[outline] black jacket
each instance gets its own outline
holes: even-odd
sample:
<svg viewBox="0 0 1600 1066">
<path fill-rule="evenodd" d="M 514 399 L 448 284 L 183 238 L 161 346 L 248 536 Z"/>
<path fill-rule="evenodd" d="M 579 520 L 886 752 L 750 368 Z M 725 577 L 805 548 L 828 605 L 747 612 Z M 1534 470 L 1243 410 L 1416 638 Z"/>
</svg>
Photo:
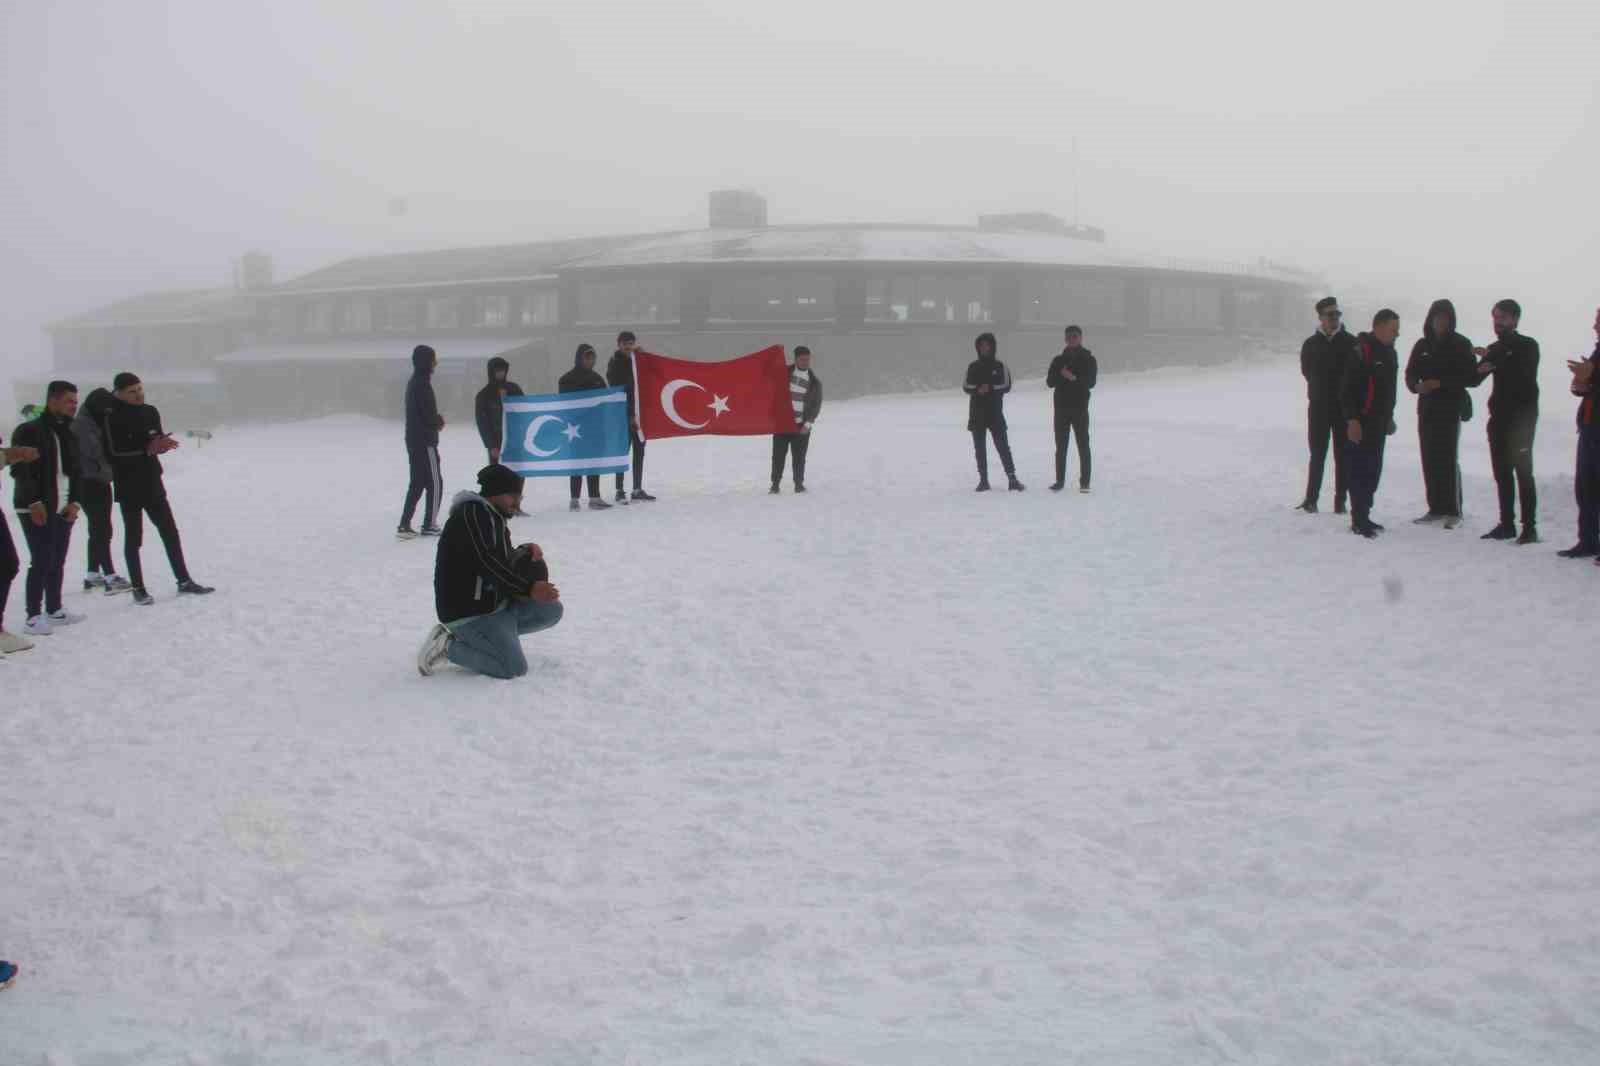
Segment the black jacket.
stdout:
<svg viewBox="0 0 1600 1066">
<path fill-rule="evenodd" d="M 1600 343 L 1597 343 L 1593 353 L 1586 360 L 1594 366 L 1590 382 L 1582 392 L 1575 381 L 1572 388 L 1573 394 L 1581 397 L 1577 413 L 1577 424 L 1581 430 L 1587 427 L 1600 426 Z"/>
<path fill-rule="evenodd" d="M 507 521 L 486 499 L 476 493 L 462 492 L 455 497 L 441 534 L 437 551 L 434 583 L 437 615 L 442 624 L 491 613 L 510 595 L 527 593 L 529 584 L 518 576 L 513 563 L 513 550 Z"/>
<path fill-rule="evenodd" d="M 1340 390 L 1341 412 L 1344 420 L 1360 420 L 1365 436 L 1386 434 L 1393 420 L 1396 398 L 1398 371 L 1398 355 L 1393 347 L 1379 342 L 1372 334 L 1363 332 L 1357 339 L 1354 355 L 1346 362 Z"/>
<path fill-rule="evenodd" d="M 563 393 L 606 388 L 609 382 L 596 371 L 582 366 L 582 355 L 586 348 L 581 348 L 574 354 L 574 367 L 558 379 L 558 392 Z"/>
<path fill-rule="evenodd" d="M 634 401 L 635 383 L 632 359 L 628 353 L 619 350 L 614 352 L 608 363 L 605 376 L 606 383 L 610 386 L 622 386 L 626 391 L 630 422 L 637 419 Z"/>
<path fill-rule="evenodd" d="M 1405 383 L 1410 391 L 1418 394 L 1417 408 L 1419 420 L 1460 419 L 1466 390 L 1477 383 L 1476 360 L 1470 340 L 1456 332 L 1456 312 L 1449 300 L 1438 300 L 1431 306 L 1425 319 L 1423 336 L 1413 346 L 1405 371 Z M 1434 316 L 1442 312 L 1449 314 L 1451 324 L 1448 333 L 1436 334 L 1433 327 Z M 1430 394 L 1419 393 L 1421 381 L 1438 379 L 1442 386 Z"/>
<path fill-rule="evenodd" d="M 989 429 L 1004 430 L 1007 426 L 1003 410 L 1004 395 L 1011 389 L 1012 381 L 1008 368 L 997 358 L 994 334 L 984 333 L 974 342 L 980 356 L 970 363 L 965 376 L 964 390 L 969 396 L 969 415 L 967 429 L 975 431 Z M 977 389 L 986 383 L 991 387 L 988 394 L 979 394 Z M 983 355 L 983 347 L 986 340 L 989 346 L 989 354 Z"/>
<path fill-rule="evenodd" d="M 487 370 L 489 383 L 475 395 L 475 419 L 480 437 L 486 449 L 499 450 L 503 442 L 503 397 L 525 395 L 520 386 L 508 379 L 497 383 L 494 376 L 497 370 L 509 370 L 509 364 L 499 356 L 489 359 Z"/>
<path fill-rule="evenodd" d="M 1490 365 L 1494 370 L 1487 376 L 1493 378 L 1494 384 L 1488 404 L 1490 417 L 1507 417 L 1518 414 L 1537 414 L 1539 395 L 1537 375 L 1540 353 L 1538 342 L 1513 330 L 1490 345 L 1480 365 Z M 1485 379 L 1478 378 L 1475 385 Z"/>
<path fill-rule="evenodd" d="M 76 445 L 80 476 L 84 479 L 101 483 L 111 482 L 113 474 L 110 455 L 105 441 L 104 424 L 106 415 L 120 403 L 112 393 L 103 388 L 97 388 L 89 393 L 72 424 Z"/>
<path fill-rule="evenodd" d="M 405 389 L 405 440 L 408 446 L 436 446 L 439 441 L 439 431 L 443 423 L 439 415 L 435 393 L 431 383 L 432 372 L 431 357 L 426 353 L 421 354 L 413 353 L 414 370 Z"/>
<path fill-rule="evenodd" d="M 13 445 L 34 447 L 40 452 L 37 460 L 12 466 L 14 482 L 14 507 L 20 513 L 27 512 L 34 502 L 43 503 L 48 513 L 59 512 L 67 503 L 78 503 L 79 480 L 76 443 L 71 428 L 72 419 L 59 418 L 44 410 L 39 416 L 18 426 L 13 435 Z M 63 469 L 66 475 L 67 485 L 60 484 Z"/>
<path fill-rule="evenodd" d="M 1330 336 L 1319 330 L 1303 341 L 1300 357 L 1302 374 L 1306 382 L 1308 401 L 1315 406 L 1333 408 L 1339 405 L 1340 390 L 1345 364 L 1356 350 L 1356 338 L 1342 327 Z"/>
<path fill-rule="evenodd" d="M 138 503 L 149 503 L 166 497 L 160 460 L 148 450 L 152 441 L 164 434 L 159 412 L 154 406 L 147 404 L 136 406 L 119 402 L 105 410 L 103 440 L 111 460 L 116 500 Z"/>
<path fill-rule="evenodd" d="M 796 419 L 797 423 L 814 423 L 820 411 L 823 398 L 820 380 L 815 370 L 808 370 L 809 382 L 803 402 L 801 415 Z M 796 366 L 792 363 L 787 366 L 787 378 L 792 381 Z M 793 393 L 791 388 L 791 411 Z"/>
<path fill-rule="evenodd" d="M 1066 416 L 1088 410 L 1090 393 L 1097 381 L 1097 362 L 1089 348 L 1081 347 L 1074 349 L 1065 349 L 1052 360 L 1047 371 L 1047 385 L 1053 390 L 1056 429 L 1067 428 Z M 1070 369 L 1076 376 L 1076 381 L 1068 381 L 1061 376 L 1062 369 Z"/>
</svg>

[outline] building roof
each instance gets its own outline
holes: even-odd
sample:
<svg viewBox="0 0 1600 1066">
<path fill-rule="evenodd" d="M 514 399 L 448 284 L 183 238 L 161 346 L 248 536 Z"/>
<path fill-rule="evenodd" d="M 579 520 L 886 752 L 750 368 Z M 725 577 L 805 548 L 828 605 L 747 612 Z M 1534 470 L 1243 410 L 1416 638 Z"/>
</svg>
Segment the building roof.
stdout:
<svg viewBox="0 0 1600 1066">
<path fill-rule="evenodd" d="M 253 294 L 229 288 L 158 292 L 139 295 L 55 322 L 49 328 L 66 328 L 96 326 L 187 324 L 247 319 L 253 314 Z"/>
<path fill-rule="evenodd" d="M 348 259 L 274 287 L 277 293 L 301 293 L 423 285 L 443 285 L 500 280 L 527 280 L 549 275 L 555 267 L 632 238 L 596 237 L 518 244 L 377 255 Z"/>
<path fill-rule="evenodd" d="M 313 343 L 278 342 L 249 345 L 224 354 L 215 361 L 220 364 L 341 362 L 366 360 L 409 362 L 414 346 L 424 342 L 434 348 L 442 363 L 460 361 L 477 362 L 521 348 L 534 342 L 535 338 L 475 336 L 417 338 L 396 335 L 392 337 L 360 337 Z"/>
</svg>

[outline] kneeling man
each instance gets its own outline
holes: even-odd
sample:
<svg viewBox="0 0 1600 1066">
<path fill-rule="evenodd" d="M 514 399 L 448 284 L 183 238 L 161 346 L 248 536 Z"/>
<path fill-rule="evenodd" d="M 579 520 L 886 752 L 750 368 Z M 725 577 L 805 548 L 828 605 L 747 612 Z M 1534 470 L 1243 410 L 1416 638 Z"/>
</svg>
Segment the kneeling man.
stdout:
<svg viewBox="0 0 1600 1066">
<path fill-rule="evenodd" d="M 466 669 L 503 679 L 521 677 L 529 671 L 519 637 L 554 626 L 563 615 L 558 589 L 548 581 L 548 568 L 536 543 L 512 547 L 507 518 L 519 511 L 523 492 L 523 478 L 502 464 L 490 464 L 478 472 L 479 493 L 460 492 L 453 501 L 438 545 L 435 574 L 436 611 L 439 619 L 417 656 L 419 673 L 428 677 L 445 659 Z"/>
</svg>

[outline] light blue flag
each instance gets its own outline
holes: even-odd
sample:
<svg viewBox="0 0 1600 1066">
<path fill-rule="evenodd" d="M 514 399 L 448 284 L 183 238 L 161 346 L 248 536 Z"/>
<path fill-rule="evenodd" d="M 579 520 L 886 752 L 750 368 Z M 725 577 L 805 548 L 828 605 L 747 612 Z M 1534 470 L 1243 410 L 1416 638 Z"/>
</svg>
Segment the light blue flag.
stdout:
<svg viewBox="0 0 1600 1066">
<path fill-rule="evenodd" d="M 525 477 L 584 475 L 626 471 L 630 462 L 629 422 L 626 392 L 621 387 L 550 395 L 505 397 L 503 403 L 503 442 L 500 463 Z"/>
</svg>

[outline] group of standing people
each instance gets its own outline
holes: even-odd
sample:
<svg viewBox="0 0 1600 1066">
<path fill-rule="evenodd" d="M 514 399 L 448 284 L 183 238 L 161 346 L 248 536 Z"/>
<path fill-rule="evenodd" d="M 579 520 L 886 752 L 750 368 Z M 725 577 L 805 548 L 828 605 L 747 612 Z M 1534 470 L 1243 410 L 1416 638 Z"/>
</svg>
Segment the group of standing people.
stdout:
<svg viewBox="0 0 1600 1066">
<path fill-rule="evenodd" d="M 1520 332 L 1522 309 L 1514 299 L 1500 300 L 1490 310 L 1495 342 L 1479 348 L 1459 332 L 1456 308 L 1443 298 L 1432 304 L 1404 368 L 1403 381 L 1417 399 L 1419 447 L 1428 510 L 1413 522 L 1455 529 L 1461 524 L 1463 498 L 1459 457 L 1460 426 L 1474 417 L 1473 391 L 1488 380 L 1493 382 L 1488 402 L 1487 435 L 1498 505 L 1498 523 L 1481 538 L 1529 544 L 1539 542 L 1533 448 L 1539 413 L 1539 343 Z M 1344 327 L 1336 298 L 1328 296 L 1315 304 L 1320 326 L 1301 346 L 1301 367 L 1308 394 L 1309 472 L 1300 511 L 1317 513 L 1327 455 L 1334 456 L 1334 513 L 1350 513 L 1352 532 L 1373 539 L 1385 528 L 1371 519 L 1372 504 L 1381 476 L 1386 438 L 1393 433 L 1400 368 L 1394 345 L 1400 331 L 1400 316 L 1390 308 L 1377 312 L 1370 331 L 1353 336 Z M 1579 513 L 1577 543 L 1557 554 L 1570 558 L 1600 557 L 1600 418 L 1596 411 L 1596 367 L 1600 362 L 1599 342 L 1594 353 L 1584 360 L 1569 360 L 1572 393 L 1580 397 L 1575 488 Z M 1600 312 L 1596 312 L 1595 332 L 1600 339 Z"/>
<path fill-rule="evenodd" d="M 1083 345 L 1083 329 L 1073 324 L 1065 329 L 1063 351 L 1052 359 L 1046 373 L 1046 384 L 1053 393 L 1055 454 L 1055 479 L 1049 489 L 1058 492 L 1065 488 L 1070 445 L 1075 441 L 1079 458 L 1079 493 L 1089 493 L 1092 468 L 1089 427 L 1090 394 L 1097 381 L 1098 365 L 1092 351 Z M 985 332 L 975 340 L 977 358 L 969 364 L 963 387 L 969 398 L 968 429 L 972 436 L 979 479 L 975 492 L 989 491 L 987 440 L 992 439 L 1006 475 L 1010 491 L 1025 491 L 1025 485 L 1019 480 L 1010 447 L 1003 403 L 1014 382 L 1008 367 L 997 358 L 995 335 Z"/>
<path fill-rule="evenodd" d="M 13 477 L 12 501 L 30 556 L 25 586 L 26 621 L 20 635 L 4 629 L 4 609 L 21 563 L 7 522 L 0 518 L 0 655 L 31 649 L 33 637 L 51 636 L 57 629 L 84 621 L 84 616 L 64 607 L 65 565 L 73 532 L 81 515 L 89 526 L 84 590 L 113 595 L 126 592 L 142 607 L 155 603 L 145 584 L 141 559 L 144 519 L 148 517 L 162 538 L 180 595 L 204 595 L 214 590 L 195 581 L 187 569 L 180 537 L 164 484 L 160 457 L 180 445 L 163 427 L 157 408 L 145 402 L 143 383 L 136 375 L 125 371 L 115 376 L 111 390 L 93 389 L 80 409 L 77 385 L 61 379 L 49 383 L 44 407 L 14 431 L 11 443 L 0 455 Z M 121 509 L 127 577 L 117 574 L 111 552 L 113 502 Z"/>
</svg>

